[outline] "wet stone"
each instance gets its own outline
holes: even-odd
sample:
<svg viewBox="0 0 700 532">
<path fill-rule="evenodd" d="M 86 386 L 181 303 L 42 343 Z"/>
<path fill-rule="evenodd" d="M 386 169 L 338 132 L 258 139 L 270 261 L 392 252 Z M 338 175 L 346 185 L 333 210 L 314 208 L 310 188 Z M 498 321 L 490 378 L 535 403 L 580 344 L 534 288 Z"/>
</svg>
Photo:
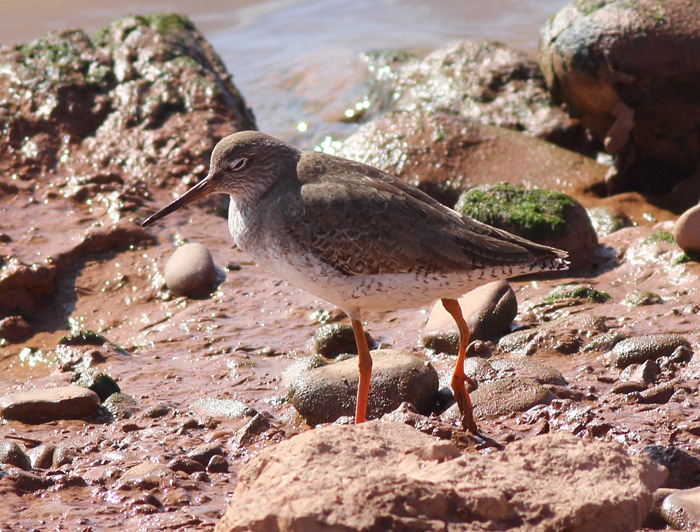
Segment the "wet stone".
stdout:
<svg viewBox="0 0 700 532">
<path fill-rule="evenodd" d="M 10 440 L 0 443 L 0 464 L 6 464 L 15 466 L 23 470 L 31 470 L 32 468 L 31 461 L 29 457 L 18 443 Z"/>
<path fill-rule="evenodd" d="M 690 489 L 677 491 L 666 496 L 661 505 L 661 515 L 672 528 L 682 530 L 697 530 L 700 526 L 700 487 L 696 487 Z"/>
<path fill-rule="evenodd" d="M 670 355 L 679 347 L 691 348 L 689 342 L 683 337 L 679 335 L 662 333 L 649 335 L 639 336 L 626 339 L 616 344 L 610 352 L 606 354 L 606 360 L 609 365 L 613 365 L 618 368 L 624 368 L 633 363 L 642 363 L 648 360 L 653 360 Z"/>
<path fill-rule="evenodd" d="M 205 246 L 199 243 L 189 243 L 181 246 L 175 251 L 166 264 L 164 272 L 164 277 L 169 290 L 178 295 L 196 298 L 207 296 L 212 290 L 217 278 L 217 274 L 211 254 Z"/>
<path fill-rule="evenodd" d="M 187 453 L 187 458 L 189 458 L 196 461 L 205 467 L 209 462 L 212 456 L 225 454 L 222 448 L 218 443 L 209 443 L 200 446 L 192 450 Z"/>
<path fill-rule="evenodd" d="M 206 467 L 198 461 L 191 458 L 185 457 L 180 456 L 172 459 L 168 462 L 167 466 L 174 471 L 183 471 L 186 473 L 191 474 L 198 471 L 204 471 Z"/>
<path fill-rule="evenodd" d="M 700 254 L 700 205 L 696 205 L 682 214 L 675 223 L 673 231 L 673 235 L 677 243 L 685 252 L 693 254 Z"/>
<path fill-rule="evenodd" d="M 623 300 L 623 304 L 633 307 L 634 306 L 639 306 L 650 305 L 663 302 L 663 300 L 658 294 L 644 290 L 637 289 L 627 294 L 626 295 Z"/>
<path fill-rule="evenodd" d="M 57 446 L 49 444 L 44 444 L 32 449 L 27 453 L 31 461 L 33 468 L 44 469 L 48 469 L 52 467 L 54 454 Z"/>
<path fill-rule="evenodd" d="M 482 385 L 471 394 L 474 407 L 474 413 L 477 417 L 496 417 L 506 414 L 525 411 L 538 404 L 549 404 L 554 397 L 552 393 L 541 385 L 531 380 L 515 377 L 507 377 Z"/>
<path fill-rule="evenodd" d="M 414 405 L 419 412 L 429 412 L 436 403 L 438 388 L 438 376 L 434 368 L 426 360 L 411 354 L 395 350 L 372 350 L 373 367 L 370 385 L 367 414 L 371 419 L 392 411 L 405 401 Z M 357 357 L 353 358 L 298 373 L 288 384 L 288 395 L 292 404 L 308 424 L 313 425 L 333 422 L 341 416 L 354 416 L 358 381 Z"/>
<path fill-rule="evenodd" d="M 223 456 L 217 455 L 212 456 L 207 465 L 206 470 L 209 472 L 223 473 L 228 472 L 229 468 L 228 462 Z"/>
<path fill-rule="evenodd" d="M 507 332 L 517 313 L 517 302 L 515 294 L 507 281 L 494 281 L 471 291 L 458 299 L 459 304 L 470 331 L 470 341 L 479 340 L 488 340 Z M 456 355 L 458 350 L 459 340 L 459 331 L 453 318 L 444 308 L 439 300 L 432 308 L 422 336 L 422 342 L 425 347 L 432 350 Z"/>
<path fill-rule="evenodd" d="M 99 396 L 91 390 L 76 386 L 63 387 L 23 392 L 0 396 L 0 414 L 3 418 L 33 423 L 38 423 L 58 419 L 75 419 L 87 416 L 95 412 L 100 403 Z"/>
<path fill-rule="evenodd" d="M 14 482 L 15 488 L 19 493 L 32 493 L 46 488 L 46 481 L 41 477 L 28 471 L 16 470 L 9 475 Z"/>
<path fill-rule="evenodd" d="M 567 192 L 577 191 L 583 193 L 597 183 L 601 183 L 608 169 L 589 158 L 517 131 L 464 119 L 451 113 L 408 111 L 404 112 L 391 112 L 363 125 L 344 142 L 338 155 L 374 166 L 416 186 L 442 203 L 452 207 L 465 189 L 476 185 L 493 183 L 494 177 L 507 182 Z"/>
<path fill-rule="evenodd" d="M 604 303 L 610 300 L 611 296 L 605 292 L 596 289 L 589 285 L 567 284 L 556 286 L 543 299 L 544 304 L 552 304 L 563 303 L 567 305 L 573 305 L 581 302 Z"/>
<path fill-rule="evenodd" d="M 61 467 L 63 465 L 70 464 L 75 460 L 76 456 L 76 452 L 72 449 L 68 447 L 62 446 L 58 446 L 53 454 L 52 467 L 55 468 Z"/>
<path fill-rule="evenodd" d="M 616 213 L 612 213 L 604 207 L 596 207 L 588 210 L 589 217 L 594 229 L 599 236 L 605 236 L 623 228 L 633 224 L 623 212 Z"/>
<path fill-rule="evenodd" d="M 498 377 L 519 377 L 533 380 L 538 383 L 562 386 L 566 386 L 566 381 L 560 371 L 554 368 L 530 359 L 493 359 L 489 361 L 490 365 L 497 373 Z"/>
<path fill-rule="evenodd" d="M 114 393 L 107 398 L 102 405 L 115 419 L 127 419 L 133 417 L 136 413 L 138 409 L 137 402 L 132 396 L 121 393 Z"/>
<path fill-rule="evenodd" d="M 655 383 L 660 373 L 659 367 L 656 361 L 652 360 L 648 360 L 641 364 L 632 364 L 624 369 L 620 375 L 621 379 L 648 384 Z"/>
<path fill-rule="evenodd" d="M 537 405 L 550 403 L 554 398 L 553 393 L 540 384 L 530 379 L 515 377 L 504 377 L 478 385 L 477 389 L 470 393 L 476 419 L 483 418 L 493 418 L 518 412 L 523 412 Z M 459 419 L 459 410 L 455 403 L 442 415 L 442 419 L 455 421 Z"/>
<path fill-rule="evenodd" d="M 105 373 L 100 373 L 96 375 L 90 372 L 85 372 L 80 374 L 78 378 L 75 382 L 76 385 L 91 389 L 93 391 L 100 397 L 101 402 L 103 402 L 113 394 L 122 392 L 119 386 L 113 378 Z"/>
<path fill-rule="evenodd" d="M 117 483 L 117 488 L 130 487 L 141 489 L 151 489 L 163 485 L 163 486 L 172 484 L 177 477 L 174 471 L 165 465 L 146 461 L 129 469 L 122 475 Z"/>
<path fill-rule="evenodd" d="M 233 439 L 236 444 L 240 446 L 246 446 L 253 442 L 257 436 L 272 428 L 270 421 L 269 416 L 263 413 L 258 413 L 247 423 L 237 431 Z"/>
<path fill-rule="evenodd" d="M 678 382 L 674 380 L 669 382 L 661 384 L 645 390 L 639 394 L 639 402 L 649 404 L 663 404 L 668 402 L 671 398 L 676 390 Z"/>
<path fill-rule="evenodd" d="M 247 405 L 243 401 L 232 399 L 226 399 L 211 397 L 199 398 L 191 407 L 195 412 L 213 417 L 235 419 L 250 416 L 254 416 L 257 412 L 255 409 Z"/>
<path fill-rule="evenodd" d="M 615 331 L 596 336 L 587 343 L 582 350 L 583 352 L 598 351 L 610 351 L 616 344 L 625 339 L 625 336 L 619 332 Z"/>
<path fill-rule="evenodd" d="M 700 485 L 700 459 L 699 459 L 677 447 L 671 446 L 649 445 L 644 448 L 644 453 L 648 454 L 654 461 L 668 469 L 669 475 L 663 485 L 666 488 L 674 488 L 683 489 L 692 488 Z"/>
<path fill-rule="evenodd" d="M 375 100 L 369 111 L 378 108 L 382 113 L 391 110 L 402 110 L 410 112 L 444 112 L 483 123 L 496 124 L 568 146 L 576 145 L 581 148 L 583 134 L 579 125 L 568 118 L 548 97 L 546 88 L 536 63 L 530 57 L 503 44 L 490 41 L 466 41 L 452 42 L 420 59 L 407 53 L 383 52 L 370 52 L 365 57 L 370 74 L 377 77 L 370 93 Z"/>
<path fill-rule="evenodd" d="M 664 2 L 629 0 L 608 0 L 599 2 L 573 1 L 549 19 L 542 30 L 540 41 L 540 66 L 554 98 L 562 101 L 605 146 L 606 151 L 613 155 L 620 175 L 609 189 L 616 191 L 633 188 L 663 193 L 683 178 L 696 171 L 700 157 L 700 135 L 697 94 L 700 87 L 697 74 L 700 60 L 700 38 L 697 29 L 700 19 L 695 2 L 677 1 Z"/>
<path fill-rule="evenodd" d="M 9 316 L 0 320 L 0 338 L 10 343 L 18 342 L 29 336 L 33 333 L 32 327 L 20 316 Z"/>
<path fill-rule="evenodd" d="M 597 333 L 607 332 L 608 328 L 603 317 L 577 314 L 571 316 L 543 323 L 533 328 L 517 331 L 502 337 L 498 343 L 499 350 L 506 353 L 511 353 L 528 356 L 534 354 L 540 349 L 551 349 L 566 354 L 576 352 L 585 338 L 593 336 Z"/>
<path fill-rule="evenodd" d="M 314 352 L 329 358 L 334 358 L 342 353 L 357 353 L 356 343 L 353 329 L 351 325 L 336 323 L 329 323 L 323 325 L 315 332 L 312 340 Z M 366 339 L 370 348 L 377 344 L 369 334 L 365 333 Z"/>
<path fill-rule="evenodd" d="M 144 418 L 149 418 L 153 419 L 162 417 L 168 415 L 171 409 L 169 405 L 165 404 L 152 405 L 154 406 L 149 407 L 139 415 Z"/>
<path fill-rule="evenodd" d="M 641 392 L 646 390 L 647 386 L 643 383 L 632 381 L 626 381 L 616 384 L 611 390 L 611 392 L 617 394 L 628 394 L 636 392 Z"/>
</svg>

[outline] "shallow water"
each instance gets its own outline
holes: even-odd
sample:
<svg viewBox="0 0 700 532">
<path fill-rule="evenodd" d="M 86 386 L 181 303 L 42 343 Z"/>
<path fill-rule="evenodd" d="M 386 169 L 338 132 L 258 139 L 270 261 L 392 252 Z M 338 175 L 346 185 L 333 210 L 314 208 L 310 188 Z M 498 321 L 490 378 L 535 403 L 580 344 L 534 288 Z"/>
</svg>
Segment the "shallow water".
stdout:
<svg viewBox="0 0 700 532">
<path fill-rule="evenodd" d="M 3 0 L 0 5 L 0 41 L 3 45 L 27 42 L 47 31 L 73 27 L 92 32 L 119 17 L 130 13 L 177 12 L 187 14 L 219 53 L 250 107 L 254 109 L 260 130 L 308 147 L 326 136 L 345 136 L 349 132 L 335 121 L 355 95 L 349 94 L 363 75 L 361 53 L 375 49 L 398 48 L 417 52 L 431 50 L 457 39 L 489 39 L 502 41 L 518 49 L 535 54 L 540 27 L 557 10 L 568 2 L 564 0 L 528 0 L 516 3 L 505 0 L 456 0 L 433 2 L 410 0 L 360 0 L 349 2 L 342 0 L 232 0 L 201 0 L 195 3 L 187 0 L 158 1 L 108 0 L 97 3 L 90 0 L 51 2 L 44 0 Z M 307 133 L 299 136 L 297 126 L 301 121 L 308 125 Z"/>
</svg>

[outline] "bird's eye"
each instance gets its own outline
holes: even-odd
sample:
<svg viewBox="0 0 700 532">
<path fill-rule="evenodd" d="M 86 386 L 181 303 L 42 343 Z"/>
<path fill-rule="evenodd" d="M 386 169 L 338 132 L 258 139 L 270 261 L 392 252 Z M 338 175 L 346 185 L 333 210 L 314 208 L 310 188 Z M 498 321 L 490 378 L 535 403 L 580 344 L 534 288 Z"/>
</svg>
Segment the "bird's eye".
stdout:
<svg viewBox="0 0 700 532">
<path fill-rule="evenodd" d="M 229 166 L 230 170 L 235 171 L 239 171 L 243 169 L 246 165 L 248 160 L 247 158 L 238 158 L 230 163 Z"/>
</svg>

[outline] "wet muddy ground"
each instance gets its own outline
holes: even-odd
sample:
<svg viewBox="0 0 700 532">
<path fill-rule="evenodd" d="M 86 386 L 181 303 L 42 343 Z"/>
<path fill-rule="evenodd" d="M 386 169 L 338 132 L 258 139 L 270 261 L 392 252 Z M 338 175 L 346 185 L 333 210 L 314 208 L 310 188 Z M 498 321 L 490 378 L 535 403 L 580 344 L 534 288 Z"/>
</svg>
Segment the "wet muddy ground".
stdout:
<svg viewBox="0 0 700 532">
<path fill-rule="evenodd" d="M 72 457 L 64 465 L 36 471 L 43 481 L 41 490 L 23 489 L 20 480 L 1 479 L 4 530 L 85 530 L 152 529 L 205 530 L 213 528 L 235 486 L 237 470 L 264 445 L 308 429 L 284 400 L 283 372 L 295 359 L 311 355 L 309 341 L 323 315 L 333 312 L 333 307 L 263 272 L 232 244 L 223 219 L 193 206 L 173 215 L 151 231 L 158 244 L 88 256 L 46 304 L 43 329 L 24 342 L 0 347 L 0 372 L 3 388 L 9 392 L 70 384 L 75 362 L 85 361 L 112 376 L 136 403 L 127 405 L 128 417 L 97 415 L 87 420 L 57 421 L 34 425 L 13 421 L 0 425 L 0 436 L 20 443 L 28 450 L 39 445 L 54 445 Z M 681 252 L 675 245 L 649 237 L 659 229 L 649 225 L 622 229 L 601 239 L 599 268 L 558 278 L 517 280 L 512 283 L 520 305 L 516 323 L 529 325 L 573 315 L 604 317 L 607 329 L 631 336 L 662 332 L 682 334 L 696 351 L 700 342 L 697 321 L 700 266 L 693 262 L 671 265 Z M 554 329 L 530 357 L 559 370 L 565 376 L 568 391 L 548 406 L 538 406 L 526 412 L 479 421 L 484 433 L 503 443 L 550 430 L 565 430 L 587 437 L 619 441 L 636 453 L 651 445 L 676 447 L 695 455 L 700 416 L 697 395 L 700 369 L 692 363 L 674 372 L 681 380 L 672 395 L 659 403 L 645 403 L 611 389 L 624 380 L 619 369 L 606 366 L 603 352 L 579 349 L 603 331 Z M 209 298 L 197 300 L 171 296 L 163 286 L 162 268 L 178 242 L 201 242 L 210 249 L 223 281 Z M 430 309 L 366 314 L 367 329 L 381 345 L 422 353 L 420 334 Z M 74 206 L 57 227 L 54 214 L 28 207 L 33 220 L 28 228 L 24 217 L 2 221 L 14 253 L 28 252 L 24 241 L 40 238 L 45 247 L 59 232 L 89 226 L 91 218 Z M 132 483 L 123 480 L 123 472 L 146 461 L 163 464 L 181 459 L 206 444 L 218 444 L 229 466 L 226 472 L 197 471 L 170 473 L 164 477 L 143 475 Z M 574 281 L 588 284 L 611 295 L 606 303 L 543 304 L 543 297 L 556 285 Z M 67 318 L 76 328 L 98 331 L 128 353 L 106 346 L 57 347 L 58 338 L 70 331 L 56 326 Z M 272 415 L 271 428 L 239 445 L 237 433 L 255 414 L 238 404 Z M 659 294 L 660 303 L 632 307 L 622 302 L 636 288 Z M 452 356 L 426 353 L 443 379 L 451 370 Z M 133 224 L 149 211 L 150 204 L 127 222 Z M 490 344 L 494 355 L 518 358 L 518 354 L 498 355 L 497 346 Z M 168 195 L 163 192 L 153 205 L 164 203 Z"/>
</svg>

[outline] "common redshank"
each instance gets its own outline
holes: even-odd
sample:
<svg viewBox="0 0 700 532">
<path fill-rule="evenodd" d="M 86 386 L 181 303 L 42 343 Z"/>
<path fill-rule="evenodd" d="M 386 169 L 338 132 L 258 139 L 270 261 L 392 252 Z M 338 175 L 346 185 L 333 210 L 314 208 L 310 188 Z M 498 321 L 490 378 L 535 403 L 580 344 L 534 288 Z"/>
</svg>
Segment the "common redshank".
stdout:
<svg viewBox="0 0 700 532">
<path fill-rule="evenodd" d="M 489 281 L 540 271 L 560 270 L 567 268 L 566 252 L 532 242 L 458 214 L 416 188 L 374 167 L 314 151 L 305 151 L 261 133 L 246 130 L 221 139 L 212 153 L 209 174 L 191 189 L 142 223 L 144 227 L 205 195 L 216 192 L 230 195 L 228 226 L 237 246 L 251 255 L 259 265 L 268 268 L 283 279 L 341 308 L 351 320 L 359 356 L 359 376 L 355 422 L 365 421 L 372 360 L 361 322 L 361 311 L 420 307 L 439 298 L 456 322 L 460 335 L 458 355 L 451 383 L 464 428 L 478 434 L 466 383 L 463 365 L 470 332 L 455 297 Z"/>
</svg>

